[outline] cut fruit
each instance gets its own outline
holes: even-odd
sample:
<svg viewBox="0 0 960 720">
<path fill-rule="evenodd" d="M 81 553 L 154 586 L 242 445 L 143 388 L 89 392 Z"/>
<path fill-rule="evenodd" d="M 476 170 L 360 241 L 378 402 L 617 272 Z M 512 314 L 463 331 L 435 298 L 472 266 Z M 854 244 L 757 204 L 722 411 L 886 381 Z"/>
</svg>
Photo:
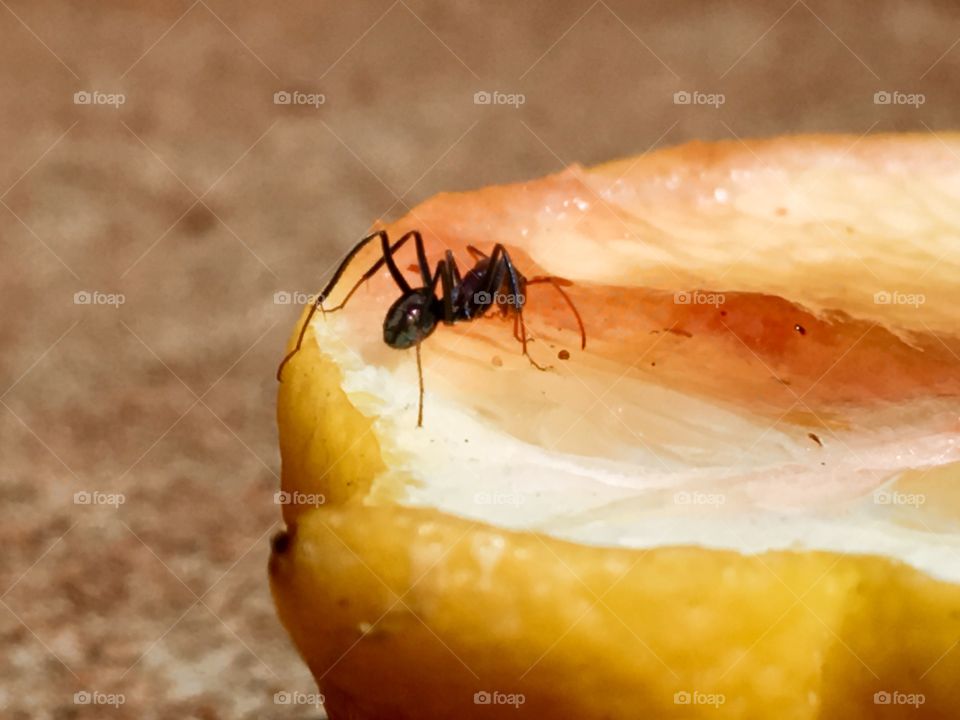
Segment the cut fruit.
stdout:
<svg viewBox="0 0 960 720">
<path fill-rule="evenodd" d="M 400 293 L 387 272 L 377 275 L 340 311 L 313 319 L 301 350 L 285 368 L 278 409 L 288 532 L 276 542 L 269 573 L 279 614 L 326 696 L 331 717 L 379 718 L 524 716 L 566 718 L 784 718 L 953 717 L 960 704 L 960 334 L 960 137 L 803 137 L 745 143 L 693 144 L 587 170 L 576 167 L 536 182 L 433 198 L 387 229 L 394 240 L 411 228 L 422 231 L 433 263 L 451 248 L 463 269 L 472 264 L 464 248 L 505 243 L 523 274 L 562 276 L 587 328 L 586 351 L 564 299 L 548 286 L 528 287 L 524 314 L 535 360 L 552 368 L 540 373 L 523 358 L 510 321 L 491 317 L 439 329 L 423 344 L 424 428 L 417 428 L 418 383 L 415 356 L 383 344 L 382 316 Z M 330 305 L 380 256 L 373 246 L 356 259 Z M 413 261 L 412 247 L 402 252 L 401 268 Z M 326 504 L 295 501 L 323 495 Z"/>
</svg>

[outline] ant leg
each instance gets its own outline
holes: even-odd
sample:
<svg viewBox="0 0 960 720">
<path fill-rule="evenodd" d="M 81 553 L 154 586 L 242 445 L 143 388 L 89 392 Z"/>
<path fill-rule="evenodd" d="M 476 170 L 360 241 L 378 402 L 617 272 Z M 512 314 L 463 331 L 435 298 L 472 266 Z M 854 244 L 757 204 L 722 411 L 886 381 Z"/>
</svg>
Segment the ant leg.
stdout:
<svg viewBox="0 0 960 720">
<path fill-rule="evenodd" d="M 473 245 L 467 245 L 466 248 L 467 252 L 470 254 L 474 261 L 485 258 L 488 256 Z"/>
<path fill-rule="evenodd" d="M 376 238 L 380 239 L 382 244 L 386 244 L 388 240 L 387 232 L 384 230 L 380 230 L 365 237 L 358 242 L 347 254 L 324 289 L 319 293 L 317 307 L 331 293 L 353 259 L 369 242 Z M 394 249 L 398 249 L 401 244 L 406 241 L 402 239 L 395 244 Z"/>
<path fill-rule="evenodd" d="M 431 295 L 435 295 L 438 282 L 442 287 L 442 300 L 444 307 L 444 323 L 449 325 L 454 323 L 455 319 L 453 305 L 455 292 L 457 287 L 454 283 L 451 268 L 452 254 L 447 250 L 447 257 L 439 261 L 433 276 L 426 288 Z"/>
<path fill-rule="evenodd" d="M 478 316 L 483 314 L 491 307 L 496 304 L 493 300 L 498 296 L 506 275 L 506 268 L 500 256 L 503 249 L 499 243 L 494 249 L 493 253 L 490 257 L 485 269 L 486 274 L 484 280 L 484 284 L 476 295 L 485 295 L 489 300 L 486 304 L 482 305 L 478 304 Z M 500 307 L 501 312 L 504 310 Z"/>
<path fill-rule="evenodd" d="M 525 300 L 520 291 L 520 275 L 513 264 L 508 252 L 502 244 L 498 243 L 494 248 L 490 258 L 490 266 L 497 266 L 501 271 L 493 273 L 503 282 L 504 274 L 513 300 L 512 305 L 517 314 L 520 328 L 520 338 L 523 353 L 534 367 L 542 371 L 547 370 L 551 366 L 542 366 L 533 359 L 528 350 L 528 340 L 522 310 Z"/>
<path fill-rule="evenodd" d="M 455 280 L 454 290 L 458 290 L 460 285 L 462 284 L 462 277 L 452 252 L 448 250 L 446 254 L 447 263 L 451 266 L 454 280 Z"/>
<path fill-rule="evenodd" d="M 363 282 L 370 279 L 386 263 L 395 281 L 403 292 L 410 292 L 410 287 L 398 269 L 392 257 L 412 236 L 416 241 L 418 258 L 424 263 L 421 268 L 425 267 L 426 262 L 422 239 L 419 232 L 415 231 L 408 232 L 391 246 L 386 230 L 380 230 L 361 239 L 348 253 L 324 288 L 316 297 L 301 327 L 295 347 L 282 360 L 277 371 L 277 380 L 282 382 L 282 373 L 285 366 L 289 361 L 301 348 L 309 324 L 318 309 L 324 311 L 322 304 L 332 291 L 343 275 L 350 263 L 369 242 L 376 238 L 380 238 L 383 257 L 372 266 L 350 290 L 342 302 L 329 311 L 341 310 L 350 298 Z M 429 282 L 429 270 L 423 271 Z"/>
<path fill-rule="evenodd" d="M 456 295 L 461 285 L 461 278 L 452 252 L 447 249 L 445 257 L 438 265 L 442 286 L 442 292 L 444 308 L 444 324 L 452 325 L 455 321 L 454 304 Z"/>
<path fill-rule="evenodd" d="M 555 276 L 537 276 L 526 280 L 526 286 L 535 284 L 548 283 L 553 286 L 562 297 L 571 310 L 577 322 L 581 337 L 581 350 L 585 349 L 586 345 L 586 337 L 585 328 L 581 317 L 577 309 L 569 295 L 563 290 L 561 286 L 569 286 L 573 284 L 569 281 Z"/>
<path fill-rule="evenodd" d="M 506 248 L 498 244 L 497 248 L 501 248 L 502 262 L 507 271 L 507 283 L 513 298 L 513 305 L 516 311 L 519 322 L 523 352 L 533 366 L 542 371 L 547 370 L 551 366 L 541 366 L 529 354 L 527 346 L 528 341 L 523 313 L 523 308 L 525 300 L 520 291 L 520 276 L 514 266 Z"/>
<path fill-rule="evenodd" d="M 427 259 L 423 240 L 420 232 L 413 230 L 407 235 L 413 235 L 414 239 L 419 268 L 424 286 L 429 285 L 431 279 L 430 272 L 430 268 Z"/>
<path fill-rule="evenodd" d="M 393 256 L 411 237 L 421 246 L 418 250 L 418 258 L 422 250 L 422 239 L 417 231 L 412 231 L 405 234 L 391 246 L 387 242 L 385 236 L 381 238 L 382 252 L 382 257 L 373 264 L 355 283 L 341 302 L 329 311 L 333 312 L 342 309 L 359 287 L 370 279 L 385 265 L 396 283 L 402 292 L 410 292 L 411 288 L 397 266 Z M 427 271 L 427 281 L 429 281 L 429 271 Z"/>
<path fill-rule="evenodd" d="M 459 286 L 462 282 L 462 278 L 459 269 L 456 264 L 450 251 L 447 251 L 446 258 L 447 262 L 452 265 L 455 282 L 455 286 Z M 420 264 L 410 264 L 406 268 L 412 272 L 420 272 Z M 435 287 L 437 278 L 435 276 L 432 283 L 429 287 Z"/>
<path fill-rule="evenodd" d="M 434 295 L 438 282 L 442 284 L 443 290 L 445 323 L 453 324 L 453 314 L 452 297 L 454 289 L 452 282 L 452 277 L 450 261 L 452 254 L 448 251 L 448 259 L 439 261 L 434 276 L 427 281 L 426 288 Z M 423 427 L 424 383 L 421 350 L 421 342 L 416 342 L 416 355 L 419 387 L 418 416 L 417 427 Z"/>
<path fill-rule="evenodd" d="M 407 293 L 411 292 L 411 287 L 402 274 L 393 257 L 394 250 L 389 244 L 385 236 L 382 239 L 382 247 L 383 259 L 389 271 L 395 282 L 403 293 Z M 369 279 L 375 271 L 368 270 L 364 275 L 365 279 Z M 401 240 L 412 235 L 416 238 L 419 234 L 414 234 L 415 231 L 402 236 Z"/>
<path fill-rule="evenodd" d="M 528 338 L 526 332 L 525 322 L 522 315 L 522 310 L 517 310 L 517 317 L 519 321 L 520 331 L 521 336 L 520 339 L 523 349 L 523 353 L 532 365 L 539 370 L 544 371 L 552 368 L 552 366 L 543 366 L 536 362 L 529 353 L 527 349 Z"/>
<path fill-rule="evenodd" d="M 423 287 L 435 287 L 437 279 L 436 275 L 431 279 L 428 262 L 424 251 L 422 238 L 418 232 L 414 231 L 415 235 L 418 258 L 418 262 L 407 266 L 407 270 L 414 272 L 420 272 L 423 279 Z M 446 253 L 447 261 L 453 264 L 454 273 L 459 282 L 460 276 L 455 263 L 452 259 L 452 253 L 448 250 Z M 439 272 L 439 264 L 437 269 Z"/>
<path fill-rule="evenodd" d="M 424 286 L 429 286 L 431 278 L 422 237 L 418 231 L 414 230 L 405 234 L 388 249 L 384 247 L 383 257 L 379 260 L 358 280 L 339 304 L 330 310 L 330 312 L 342 309 L 360 286 L 371 278 L 386 264 L 399 288 L 404 292 L 410 292 L 410 287 L 400 273 L 393 257 L 410 238 L 414 238 L 418 260 L 418 265 L 411 265 L 408 269 L 420 272 Z"/>
<path fill-rule="evenodd" d="M 277 380 L 282 382 L 282 373 L 285 366 L 289 361 L 301 348 L 306 331 L 313 317 L 318 309 L 323 310 L 322 303 L 339 281 L 349 264 L 360 251 L 375 238 L 379 237 L 385 245 L 388 241 L 387 231 L 381 230 L 362 238 L 346 255 L 330 280 L 324 288 L 316 297 L 301 327 L 295 347 L 282 360 L 278 367 L 277 374 Z"/>
<path fill-rule="evenodd" d="M 418 375 L 419 387 L 418 415 L 417 428 L 423 427 L 424 385 L 421 352 L 421 342 L 416 342 L 416 355 Z"/>
</svg>

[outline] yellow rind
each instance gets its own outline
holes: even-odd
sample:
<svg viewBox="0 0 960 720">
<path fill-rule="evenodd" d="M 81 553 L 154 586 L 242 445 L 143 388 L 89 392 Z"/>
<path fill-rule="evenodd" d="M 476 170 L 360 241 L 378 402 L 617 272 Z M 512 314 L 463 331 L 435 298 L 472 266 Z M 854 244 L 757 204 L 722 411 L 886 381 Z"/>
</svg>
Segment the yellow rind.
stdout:
<svg viewBox="0 0 960 720">
<path fill-rule="evenodd" d="M 283 467 L 281 489 L 287 493 L 299 492 L 305 495 L 323 496 L 324 504 L 334 505 L 362 499 L 370 489 L 371 480 L 384 469 L 376 436 L 371 430 L 372 422 L 351 405 L 341 386 L 341 372 L 333 362 L 319 362 L 320 356 L 313 333 L 310 329 L 303 350 L 293 357 L 284 370 L 279 392 L 278 411 L 279 440 Z M 283 506 L 284 520 L 291 525 L 300 513 L 313 507 L 308 503 L 288 503 Z M 300 323 L 307 317 L 304 310 Z M 294 346 L 292 338 L 287 350 Z"/>
<path fill-rule="evenodd" d="M 503 530 L 431 509 L 364 503 L 372 479 L 385 468 L 373 428 L 340 387 L 340 373 L 309 331 L 303 349 L 285 371 L 278 409 L 284 490 L 326 495 L 321 508 L 286 506 L 289 532 L 277 540 L 270 564 L 271 586 L 280 617 L 323 692 L 331 719 L 536 717 L 584 720 L 624 718 L 953 718 L 960 713 L 960 589 L 886 558 L 819 552 L 773 552 L 751 556 L 693 547 L 626 549 L 585 546 L 534 533 Z M 476 691 L 524 694 L 521 707 L 473 704 Z M 876 705 L 875 694 L 887 692 L 924 700 L 920 705 Z M 677 704 L 675 692 L 723 703 Z"/>
</svg>

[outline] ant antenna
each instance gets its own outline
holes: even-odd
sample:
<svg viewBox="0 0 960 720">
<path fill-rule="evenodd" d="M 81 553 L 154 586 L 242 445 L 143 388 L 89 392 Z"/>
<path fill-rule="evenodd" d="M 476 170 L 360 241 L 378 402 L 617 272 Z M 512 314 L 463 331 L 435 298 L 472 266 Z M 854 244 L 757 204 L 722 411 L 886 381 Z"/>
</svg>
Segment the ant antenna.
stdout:
<svg viewBox="0 0 960 720">
<path fill-rule="evenodd" d="M 567 281 L 553 276 L 538 276 L 527 280 L 527 285 L 549 283 L 562 297 L 572 312 L 577 322 L 581 337 L 581 350 L 585 349 L 586 345 L 586 334 L 584 324 L 580 314 L 572 300 L 567 293 L 563 290 L 561 286 L 571 284 Z"/>
<path fill-rule="evenodd" d="M 306 332 L 314 315 L 319 308 L 324 315 L 325 312 L 322 306 L 323 296 L 321 293 L 317 297 L 301 327 L 295 347 L 282 359 L 277 371 L 277 380 L 282 382 L 282 373 L 285 366 L 293 356 L 297 354 L 301 348 Z"/>
</svg>

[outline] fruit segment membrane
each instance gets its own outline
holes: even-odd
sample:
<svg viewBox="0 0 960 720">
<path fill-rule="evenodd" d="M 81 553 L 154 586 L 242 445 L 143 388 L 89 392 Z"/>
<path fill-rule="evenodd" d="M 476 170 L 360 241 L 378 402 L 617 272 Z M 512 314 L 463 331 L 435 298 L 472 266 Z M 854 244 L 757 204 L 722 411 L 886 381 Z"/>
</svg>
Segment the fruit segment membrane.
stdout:
<svg viewBox="0 0 960 720">
<path fill-rule="evenodd" d="M 540 181 L 433 198 L 387 229 L 394 240 L 410 228 L 422 231 L 432 264 L 452 249 L 462 272 L 472 264 L 466 245 L 486 251 L 503 242 L 523 275 L 560 275 L 586 326 L 587 348 L 580 350 L 576 321 L 558 293 L 546 283 L 526 288 L 524 316 L 538 370 L 523 357 L 511 317 L 495 316 L 439 329 L 423 343 L 424 428 L 416 428 L 418 389 L 415 353 L 391 349 L 382 342 L 383 315 L 399 292 L 386 271 L 374 278 L 340 312 L 317 315 L 312 324 L 321 350 L 338 365 L 349 400 L 373 421 L 385 467 L 365 501 L 427 506 L 503 527 L 534 530 L 588 544 L 637 547 L 688 544 L 753 552 L 785 548 L 877 553 L 897 557 L 935 576 L 960 582 L 960 140 L 948 138 L 887 139 L 881 136 L 688 146 L 586 170 L 575 166 Z M 359 256 L 328 306 L 380 255 L 373 246 Z M 412 247 L 402 249 L 397 260 L 405 272 L 416 260 Z"/>
</svg>

